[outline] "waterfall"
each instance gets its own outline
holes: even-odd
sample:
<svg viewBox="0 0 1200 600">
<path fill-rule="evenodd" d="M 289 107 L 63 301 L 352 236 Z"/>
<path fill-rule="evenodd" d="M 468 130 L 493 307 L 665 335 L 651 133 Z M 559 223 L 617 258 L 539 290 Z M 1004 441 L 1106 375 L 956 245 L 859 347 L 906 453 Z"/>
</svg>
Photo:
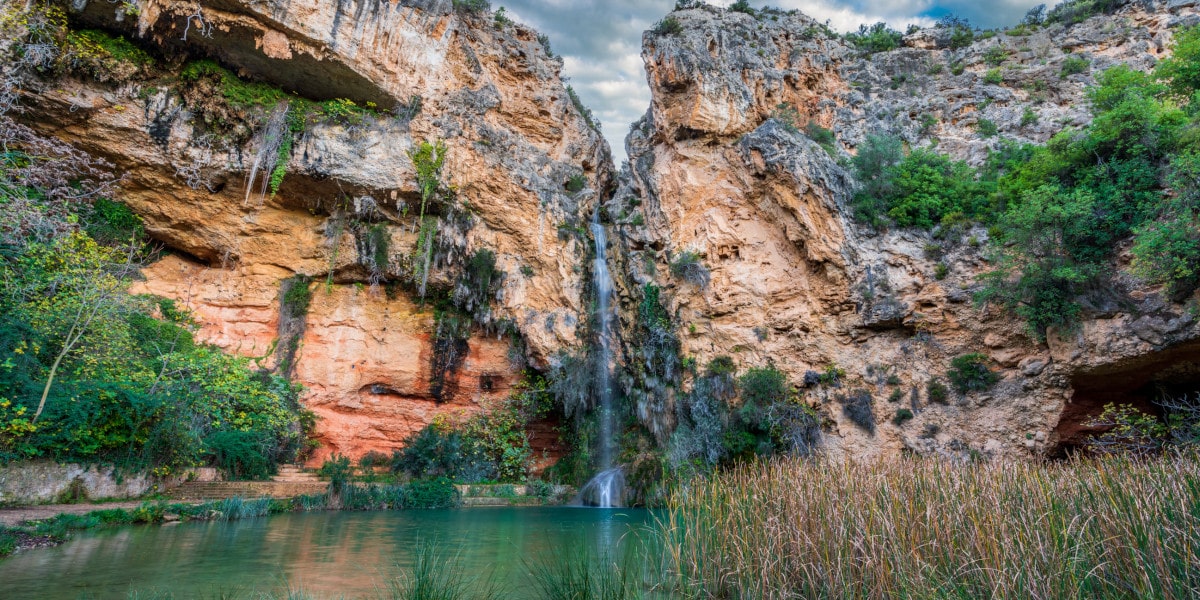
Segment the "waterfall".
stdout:
<svg viewBox="0 0 1200 600">
<path fill-rule="evenodd" d="M 610 381 L 612 320 L 611 303 L 613 284 L 607 264 L 607 233 L 600 221 L 600 209 L 598 203 L 590 225 L 596 248 L 593 263 L 593 274 L 597 300 L 599 339 L 595 378 L 596 403 L 600 419 L 600 429 L 597 464 L 601 472 L 581 489 L 580 499 L 583 504 L 605 508 L 623 505 L 624 481 L 623 471 L 620 466 L 614 466 L 614 414 Z"/>
</svg>

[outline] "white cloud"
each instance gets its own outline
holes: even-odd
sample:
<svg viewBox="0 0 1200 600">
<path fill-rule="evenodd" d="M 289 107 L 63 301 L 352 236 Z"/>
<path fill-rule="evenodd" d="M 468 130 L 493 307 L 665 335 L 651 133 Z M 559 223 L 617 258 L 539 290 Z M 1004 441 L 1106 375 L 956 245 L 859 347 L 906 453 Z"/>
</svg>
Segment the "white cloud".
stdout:
<svg viewBox="0 0 1200 600">
<path fill-rule="evenodd" d="M 639 119 L 649 105 L 650 97 L 640 55 L 641 34 L 673 8 L 675 0 L 507 0 L 503 3 L 512 17 L 536 28 L 548 35 L 555 51 L 564 57 L 564 72 L 582 99 L 602 121 L 603 129 L 618 161 L 624 159 L 624 140 L 629 124 Z M 798 10 L 841 31 L 853 31 L 860 25 L 884 21 L 901 30 L 910 24 L 929 25 L 941 14 L 952 11 L 982 26 L 992 27 L 1015 22 L 1038 0 L 994 0 L 984 3 L 973 0 L 773 0 L 768 2 L 752 1 L 755 6 L 771 5 Z M 733 0 L 718 0 L 711 4 L 728 6 Z"/>
</svg>

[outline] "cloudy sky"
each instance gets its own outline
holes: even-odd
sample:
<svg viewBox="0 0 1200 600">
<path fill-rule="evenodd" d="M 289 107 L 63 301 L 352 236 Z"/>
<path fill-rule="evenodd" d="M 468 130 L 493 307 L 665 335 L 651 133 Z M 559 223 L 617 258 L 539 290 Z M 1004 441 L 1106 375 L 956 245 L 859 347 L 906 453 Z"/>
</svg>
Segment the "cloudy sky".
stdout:
<svg viewBox="0 0 1200 600">
<path fill-rule="evenodd" d="M 549 35 L 555 52 L 565 58 L 565 73 L 580 96 L 602 121 L 604 131 L 619 161 L 624 159 L 623 141 L 629 125 L 643 114 L 649 103 L 649 93 L 640 56 L 641 34 L 674 7 L 674 0 L 492 0 L 493 9 L 504 5 L 511 16 Z M 853 31 L 861 24 L 885 21 L 901 31 L 910 23 L 929 24 L 946 13 L 954 13 L 967 18 L 976 26 L 989 27 L 1014 24 L 1033 6 L 1040 3 L 1055 4 L 1053 0 L 902 0 L 750 0 L 754 7 L 768 5 L 800 10 L 840 31 Z M 711 4 L 728 5 L 733 0 L 708 0 Z"/>
</svg>

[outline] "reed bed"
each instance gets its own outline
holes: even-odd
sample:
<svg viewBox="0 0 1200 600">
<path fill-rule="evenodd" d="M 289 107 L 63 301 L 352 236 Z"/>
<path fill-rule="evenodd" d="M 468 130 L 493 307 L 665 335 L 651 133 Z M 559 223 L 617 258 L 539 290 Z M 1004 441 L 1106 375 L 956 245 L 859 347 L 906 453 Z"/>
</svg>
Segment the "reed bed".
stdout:
<svg viewBox="0 0 1200 600">
<path fill-rule="evenodd" d="M 1200 599 L 1200 458 L 1189 455 L 1146 461 L 1117 458 L 1072 461 L 1058 464 L 1000 463 L 962 466 L 928 459 L 908 459 L 871 464 L 786 460 L 750 464 L 679 489 L 657 523 L 662 535 L 665 587 L 676 595 L 689 598 L 920 599 Z"/>
</svg>

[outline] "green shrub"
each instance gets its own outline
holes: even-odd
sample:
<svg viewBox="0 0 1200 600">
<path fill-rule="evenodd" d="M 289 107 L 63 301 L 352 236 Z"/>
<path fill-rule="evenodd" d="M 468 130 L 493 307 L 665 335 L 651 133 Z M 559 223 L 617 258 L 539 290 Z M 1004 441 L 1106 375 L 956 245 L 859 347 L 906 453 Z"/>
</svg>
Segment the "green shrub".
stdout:
<svg viewBox="0 0 1200 600">
<path fill-rule="evenodd" d="M 110 200 L 106 198 L 98 198 L 92 205 L 91 214 L 85 223 L 85 231 L 98 243 L 106 245 L 121 245 L 133 243 L 139 245 L 145 242 L 145 231 L 142 219 L 134 213 L 126 204 Z"/>
<path fill-rule="evenodd" d="M 1155 70 L 1155 75 L 1160 79 L 1169 82 L 1169 86 L 1175 97 L 1191 100 L 1196 90 L 1200 89 L 1200 26 L 1193 26 L 1187 28 L 1179 29 L 1175 33 L 1171 56 L 1159 63 Z"/>
<path fill-rule="evenodd" d="M 404 507 L 410 509 L 431 509 L 452 508 L 461 505 L 461 495 L 450 479 L 443 477 L 438 478 L 417 480 L 408 484 L 405 491 Z"/>
<path fill-rule="evenodd" d="M 955 161 L 927 149 L 916 149 L 904 157 L 898 138 L 871 136 L 852 160 L 856 176 L 862 185 L 852 200 L 856 218 L 877 227 L 890 222 L 902 227 L 932 228 L 949 215 L 960 213 L 970 218 L 980 215 L 986 210 L 987 192 L 977 179 L 975 170 L 964 162 Z"/>
<path fill-rule="evenodd" d="M 814 122 L 809 122 L 805 127 L 804 131 L 807 136 L 819 145 L 833 158 L 837 158 L 837 141 L 833 132 L 829 129 L 825 128 Z"/>
<path fill-rule="evenodd" d="M 1181 299 L 1190 296 L 1200 285 L 1200 210 L 1181 207 L 1157 220 L 1142 225 L 1136 232 L 1136 241 L 1132 251 L 1134 258 L 1132 266 L 1135 273 L 1153 283 L 1167 285 L 1168 291 L 1174 298 Z"/>
<path fill-rule="evenodd" d="M 502 29 L 513 24 L 512 20 L 507 15 L 506 9 L 502 6 L 493 14 L 494 27 L 498 30 Z"/>
<path fill-rule="evenodd" d="M 992 46 L 985 51 L 983 57 L 985 62 L 993 67 L 997 67 L 1004 63 L 1008 58 L 1010 52 L 1008 48 L 1000 44 Z"/>
<path fill-rule="evenodd" d="M 491 8 L 489 0 L 453 0 L 453 6 L 456 11 L 471 13 L 481 13 L 489 11 Z"/>
<path fill-rule="evenodd" d="M 983 82 L 992 85 L 1000 85 L 1003 81 L 1003 76 L 1001 70 L 997 68 L 987 70 L 983 78 Z"/>
<path fill-rule="evenodd" d="M 939 378 L 932 378 L 927 385 L 927 397 L 930 402 L 943 405 L 948 404 L 949 396 L 949 389 Z"/>
<path fill-rule="evenodd" d="M 934 270 L 935 279 L 939 280 L 944 280 L 948 275 L 950 270 L 948 266 L 944 263 L 937 263 Z"/>
<path fill-rule="evenodd" d="M 217 431 L 205 438 L 205 444 L 214 457 L 214 463 L 225 472 L 228 477 L 235 480 L 266 480 L 274 473 L 275 467 L 269 454 L 271 440 L 261 432 L 251 431 Z"/>
<path fill-rule="evenodd" d="M 739 386 L 743 402 L 747 404 L 753 404 L 759 407 L 765 407 L 787 399 L 789 392 L 786 374 L 772 366 L 758 368 L 751 368 L 739 378 Z"/>
<path fill-rule="evenodd" d="M 568 191 L 572 193 L 577 193 L 586 188 L 588 182 L 586 177 L 582 174 L 573 174 L 568 180 L 564 187 Z"/>
<path fill-rule="evenodd" d="M 755 15 L 756 11 L 750 4 L 748 0 L 737 0 L 729 6 L 729 11 L 738 12 L 751 15 Z"/>
<path fill-rule="evenodd" d="M 1096 15 L 1112 13 L 1127 3 L 1128 0 L 1067 0 L 1054 7 L 1045 15 L 1045 24 L 1060 23 L 1068 25 L 1076 24 Z"/>
<path fill-rule="evenodd" d="M 965 72 L 966 66 L 962 61 L 956 61 L 951 63 L 950 68 L 952 75 L 957 76 L 961 75 Z"/>
<path fill-rule="evenodd" d="M 998 128 L 995 122 L 981 117 L 977 122 L 976 129 L 980 136 L 986 139 L 987 138 L 995 137 L 998 133 Z"/>
<path fill-rule="evenodd" d="M 904 425 L 908 421 L 912 420 L 914 416 L 913 412 L 909 409 L 898 409 L 892 420 L 893 424 L 899 427 Z"/>
<path fill-rule="evenodd" d="M 1090 62 L 1084 57 L 1074 55 L 1070 55 L 1063 60 L 1060 72 L 1060 77 L 1065 78 L 1072 75 L 1084 73 L 1090 68 Z"/>
<path fill-rule="evenodd" d="M 897 388 L 892 391 L 888 398 L 888 402 L 895 403 L 899 402 L 904 398 L 904 393 L 902 389 Z"/>
<path fill-rule="evenodd" d="M 325 460 L 318 470 L 318 476 L 330 480 L 329 489 L 334 495 L 340 495 L 353 483 L 354 471 L 350 459 L 341 455 L 336 454 Z"/>
<path fill-rule="evenodd" d="M 896 49 L 902 44 L 903 34 L 888 27 L 885 22 L 879 22 L 871 26 L 861 25 L 857 33 L 847 34 L 846 39 L 862 50 L 868 53 L 884 52 Z"/>
<path fill-rule="evenodd" d="M 656 23 L 652 30 L 655 34 L 662 35 L 677 36 L 683 33 L 683 26 L 676 18 L 669 16 Z"/>
<path fill-rule="evenodd" d="M 975 353 L 958 356 L 951 361 L 951 368 L 947 373 L 947 377 L 956 390 L 962 393 L 987 390 L 999 380 L 999 375 L 990 370 L 988 366 L 989 361 L 986 355 Z"/>
<path fill-rule="evenodd" d="M 1028 127 L 1037 124 L 1039 120 L 1039 116 L 1032 108 L 1026 107 L 1024 110 L 1020 123 L 1020 127 Z"/>
</svg>

